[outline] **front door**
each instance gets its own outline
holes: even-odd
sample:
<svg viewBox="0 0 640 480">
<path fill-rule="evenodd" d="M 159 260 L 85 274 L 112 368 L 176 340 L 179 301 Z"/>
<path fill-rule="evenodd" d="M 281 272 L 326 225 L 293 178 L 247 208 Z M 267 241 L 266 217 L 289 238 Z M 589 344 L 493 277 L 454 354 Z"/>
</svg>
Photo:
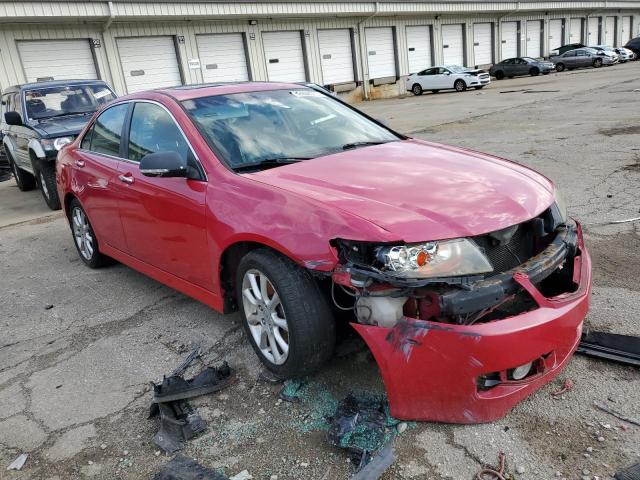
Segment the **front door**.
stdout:
<svg viewBox="0 0 640 480">
<path fill-rule="evenodd" d="M 133 108 L 128 137 L 125 141 L 127 160 L 120 162 L 119 171 L 120 192 L 119 197 L 120 212 L 129 252 L 135 258 L 206 289 L 212 290 L 214 275 L 207 241 L 205 200 L 207 185 L 205 181 L 182 178 L 147 177 L 141 174 L 139 167 L 140 160 L 147 154 L 172 151 L 180 154 L 185 164 L 196 161 L 190 146 L 171 114 L 159 104 L 146 102 L 136 102 Z"/>
</svg>

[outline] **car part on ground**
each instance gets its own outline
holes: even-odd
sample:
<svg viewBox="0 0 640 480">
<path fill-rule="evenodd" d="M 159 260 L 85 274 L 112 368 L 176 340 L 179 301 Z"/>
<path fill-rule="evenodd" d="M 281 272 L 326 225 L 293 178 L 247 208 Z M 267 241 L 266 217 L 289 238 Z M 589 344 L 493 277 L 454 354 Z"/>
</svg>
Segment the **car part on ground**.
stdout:
<svg viewBox="0 0 640 480">
<path fill-rule="evenodd" d="M 223 362 L 221 366 L 216 368 L 212 367 L 207 367 L 191 379 L 185 379 L 179 375 L 174 375 L 164 378 L 161 384 L 154 385 L 154 390 L 153 403 L 163 403 L 186 399 L 216 392 L 228 386 L 234 379 L 234 373 L 227 363 Z"/>
<path fill-rule="evenodd" d="M 626 415 L 594 399 L 593 403 L 595 407 L 619 419 L 637 426 L 640 426 L 640 419 L 634 418 Z"/>
<path fill-rule="evenodd" d="M 206 430 L 206 422 L 193 409 L 184 399 L 167 403 L 157 403 L 158 407 L 160 419 L 160 426 L 159 430 L 154 437 L 154 443 L 164 451 L 171 454 L 182 448 L 184 442 L 189 440 Z"/>
<path fill-rule="evenodd" d="M 640 462 L 633 465 L 615 473 L 614 478 L 617 480 L 640 480 Z"/>
<path fill-rule="evenodd" d="M 153 480 L 229 480 L 228 477 L 215 470 L 207 468 L 199 464 L 193 459 L 185 456 L 181 454 L 177 454 L 174 458 L 164 465 L 160 471 L 153 477 Z"/>
<path fill-rule="evenodd" d="M 640 367 L 640 337 L 616 334 L 605 332 L 589 331 L 584 334 L 578 347 L 576 352 L 589 356 L 609 360 L 620 363 Z"/>
</svg>

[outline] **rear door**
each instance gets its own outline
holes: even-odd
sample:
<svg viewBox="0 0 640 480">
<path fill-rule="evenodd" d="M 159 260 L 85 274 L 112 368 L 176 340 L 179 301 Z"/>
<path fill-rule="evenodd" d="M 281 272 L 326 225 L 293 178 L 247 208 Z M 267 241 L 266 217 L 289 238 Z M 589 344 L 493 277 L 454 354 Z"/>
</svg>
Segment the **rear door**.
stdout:
<svg viewBox="0 0 640 480">
<path fill-rule="evenodd" d="M 575 51 L 575 55 L 573 65 L 577 67 L 581 67 L 590 66 L 592 62 L 590 54 L 585 50 L 579 49 Z"/>
<path fill-rule="evenodd" d="M 127 250 L 118 207 L 118 191 L 119 187 L 118 172 L 118 165 L 122 156 L 122 147 L 121 143 L 123 130 L 129 107 L 128 103 L 114 105 L 103 111 L 82 139 L 79 149 L 74 152 L 74 161 L 71 166 L 73 180 L 72 184 L 82 187 L 76 192 L 83 207 L 99 240 L 123 252 Z"/>
<path fill-rule="evenodd" d="M 130 124 L 125 140 L 125 152 L 127 159 L 119 163 L 119 178 L 120 189 L 119 198 L 120 212 L 129 254 L 137 259 L 208 290 L 213 289 L 213 272 L 211 268 L 211 259 L 207 243 L 205 201 L 207 185 L 205 181 L 182 178 L 147 177 L 141 174 L 139 167 L 140 160 L 147 154 L 158 152 L 178 152 L 185 163 L 198 164 L 195 155 L 184 134 L 171 113 L 164 107 L 157 103 L 137 101 L 131 113 Z"/>
</svg>

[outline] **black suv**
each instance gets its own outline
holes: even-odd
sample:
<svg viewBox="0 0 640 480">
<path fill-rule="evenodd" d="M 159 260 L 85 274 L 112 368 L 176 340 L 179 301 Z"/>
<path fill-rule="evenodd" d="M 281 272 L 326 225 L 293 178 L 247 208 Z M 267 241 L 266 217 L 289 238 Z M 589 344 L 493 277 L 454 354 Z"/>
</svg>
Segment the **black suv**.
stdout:
<svg viewBox="0 0 640 480">
<path fill-rule="evenodd" d="M 77 136 L 96 110 L 116 97 L 112 89 L 103 81 L 91 80 L 65 80 L 31 83 L 7 88 L 2 94 L 1 109 L 1 134 L 4 150 L 19 189 L 24 191 L 39 187 L 48 206 L 53 210 L 61 209 L 57 191 L 55 172 L 55 161 L 59 150 Z"/>
</svg>

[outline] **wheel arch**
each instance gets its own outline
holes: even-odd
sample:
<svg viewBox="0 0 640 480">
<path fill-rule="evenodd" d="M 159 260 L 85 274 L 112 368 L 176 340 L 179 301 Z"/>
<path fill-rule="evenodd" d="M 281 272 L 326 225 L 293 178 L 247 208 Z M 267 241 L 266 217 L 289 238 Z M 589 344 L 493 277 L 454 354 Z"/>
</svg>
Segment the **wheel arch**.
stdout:
<svg viewBox="0 0 640 480">
<path fill-rule="evenodd" d="M 68 220 L 70 220 L 70 204 L 75 198 L 79 202 L 81 203 L 79 199 L 72 193 L 68 191 L 65 195 L 62 203 L 65 214 Z"/>
</svg>

